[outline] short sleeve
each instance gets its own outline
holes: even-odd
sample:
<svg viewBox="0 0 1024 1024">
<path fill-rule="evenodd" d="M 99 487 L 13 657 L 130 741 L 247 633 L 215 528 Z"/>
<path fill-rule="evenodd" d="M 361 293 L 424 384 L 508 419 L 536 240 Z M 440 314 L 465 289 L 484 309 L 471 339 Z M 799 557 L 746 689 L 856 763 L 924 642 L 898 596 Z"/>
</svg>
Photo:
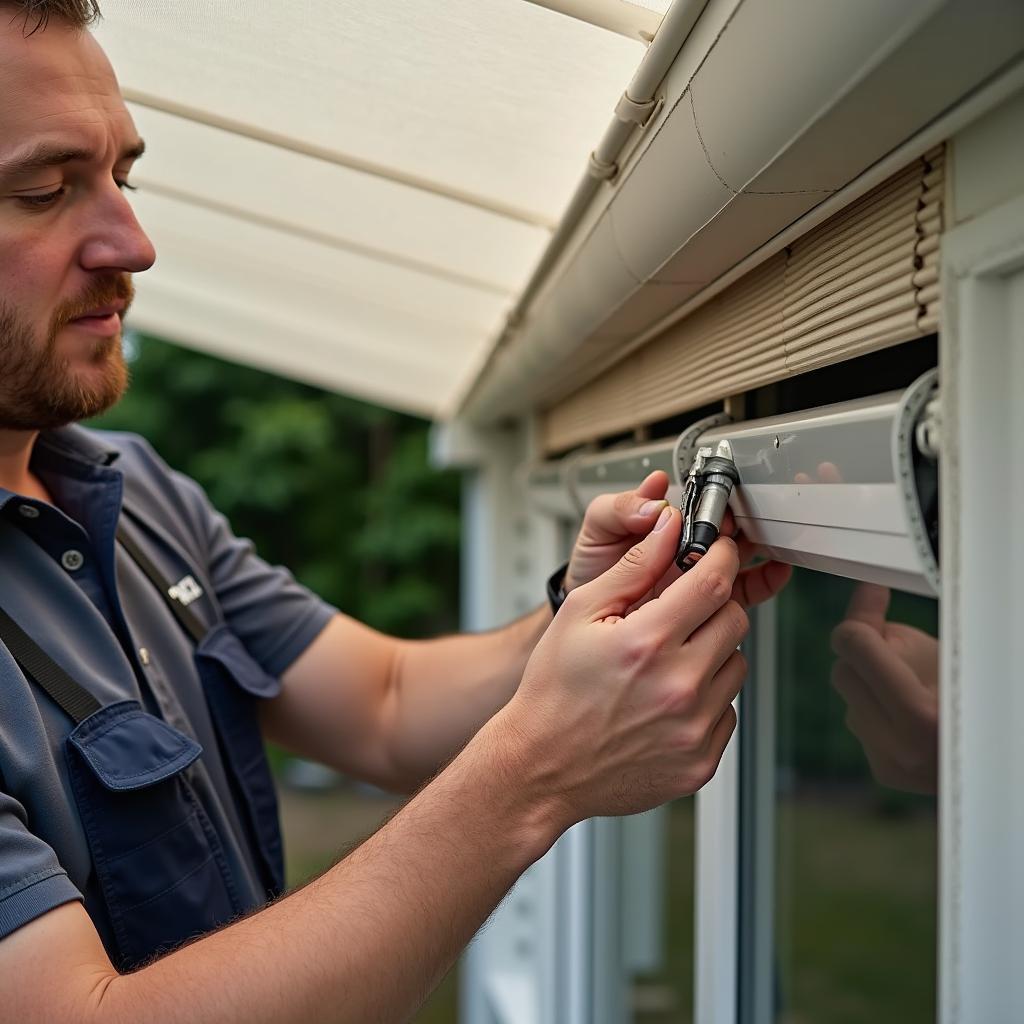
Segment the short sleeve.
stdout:
<svg viewBox="0 0 1024 1024">
<path fill-rule="evenodd" d="M 82 895 L 67 876 L 51 847 L 30 832 L 26 826 L 24 809 L 20 803 L 0 791 L 0 938 L 5 937 L 37 917 L 62 904 L 82 899 Z"/>
<path fill-rule="evenodd" d="M 336 609 L 296 582 L 289 571 L 279 566 L 272 566 L 258 556 L 251 541 L 234 535 L 225 517 L 211 508 L 206 525 L 210 559 L 208 568 L 218 601 L 228 623 L 253 657 L 272 676 L 279 677 L 306 648 L 336 613 Z"/>
</svg>

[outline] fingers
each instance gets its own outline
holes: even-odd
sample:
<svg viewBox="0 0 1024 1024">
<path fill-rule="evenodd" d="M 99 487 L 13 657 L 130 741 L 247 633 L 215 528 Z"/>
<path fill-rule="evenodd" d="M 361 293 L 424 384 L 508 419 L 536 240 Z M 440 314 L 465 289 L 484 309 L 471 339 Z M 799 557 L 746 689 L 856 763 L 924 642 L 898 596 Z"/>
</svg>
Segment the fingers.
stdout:
<svg viewBox="0 0 1024 1024">
<path fill-rule="evenodd" d="M 854 672 L 893 719 L 908 725 L 917 721 L 922 714 L 927 714 L 932 701 L 917 676 L 890 648 L 885 639 L 871 626 L 859 621 L 848 620 L 836 627 L 832 635 L 833 649 L 846 665 Z"/>
<path fill-rule="evenodd" d="M 665 497 L 669 482 L 668 475 L 664 471 L 658 470 L 649 474 L 635 490 L 601 495 L 594 499 L 588 506 L 581 531 L 581 537 L 591 544 L 608 544 L 621 541 L 632 536 L 649 532 L 657 520 L 660 513 L 667 503 Z"/>
<path fill-rule="evenodd" d="M 725 709 L 712 731 L 709 743 L 710 769 L 708 780 L 716 773 L 725 750 L 735 730 L 737 722 L 737 716 L 735 710 L 730 703 Z"/>
<path fill-rule="evenodd" d="M 847 723 L 854 735 L 863 743 L 892 731 L 891 719 L 885 708 L 874 695 L 858 674 L 846 663 L 839 661 L 834 664 L 831 675 L 831 682 L 833 687 L 847 705 Z"/>
<path fill-rule="evenodd" d="M 693 569 L 681 576 L 664 590 L 656 599 L 650 601 L 635 612 L 667 639 L 681 645 L 702 624 L 729 601 L 739 568 L 739 558 L 736 544 L 729 538 L 719 538 Z M 675 531 L 675 538 L 678 543 L 678 526 Z"/>
<path fill-rule="evenodd" d="M 859 583 L 854 590 L 846 611 L 846 619 L 863 623 L 872 627 L 880 633 L 884 629 L 891 596 L 889 588 L 871 583 Z"/>
<path fill-rule="evenodd" d="M 625 614 L 632 605 L 651 590 L 673 563 L 678 547 L 680 524 L 680 515 L 677 509 L 665 506 L 652 531 L 642 540 L 633 546 L 607 571 L 592 581 L 571 591 L 566 604 L 579 609 L 592 620 Z"/>
<path fill-rule="evenodd" d="M 843 482 L 843 478 L 838 468 L 834 463 L 825 461 L 819 464 L 817 468 L 817 476 L 818 482 L 825 484 L 837 484 Z"/>
<path fill-rule="evenodd" d="M 835 464 L 830 462 L 822 462 L 817 466 L 814 479 L 805 472 L 797 472 L 794 477 L 794 483 L 806 485 L 811 483 L 836 484 L 844 482 L 842 476 Z"/>
<path fill-rule="evenodd" d="M 749 539 L 741 528 L 737 525 L 736 518 L 731 508 L 727 505 L 720 531 L 720 535 L 732 538 L 736 543 L 739 550 L 740 563 L 745 564 L 753 559 L 758 553 L 759 548 L 757 544 Z"/>
<path fill-rule="evenodd" d="M 730 507 L 726 506 L 719 535 L 730 537 L 735 540 L 738 530 L 733 513 Z"/>
<path fill-rule="evenodd" d="M 741 689 L 748 673 L 748 663 L 741 651 L 733 650 L 725 662 L 714 676 L 708 689 L 709 706 L 716 717 L 722 713 L 723 709 L 734 701 Z"/>
<path fill-rule="evenodd" d="M 696 661 L 705 671 L 710 679 L 714 677 L 737 651 L 736 650 L 749 631 L 749 619 L 739 604 L 733 601 L 729 601 L 705 622 L 695 630 L 683 645 L 685 656 Z"/>
<path fill-rule="evenodd" d="M 732 598 L 744 608 L 748 608 L 766 601 L 775 596 L 785 587 L 792 575 L 792 566 L 784 563 L 770 561 L 742 571 L 738 576 L 733 589 Z"/>
<path fill-rule="evenodd" d="M 646 499 L 661 499 L 665 498 L 669 483 L 668 474 L 661 470 L 654 470 L 641 483 L 636 490 L 637 495 Z"/>
</svg>

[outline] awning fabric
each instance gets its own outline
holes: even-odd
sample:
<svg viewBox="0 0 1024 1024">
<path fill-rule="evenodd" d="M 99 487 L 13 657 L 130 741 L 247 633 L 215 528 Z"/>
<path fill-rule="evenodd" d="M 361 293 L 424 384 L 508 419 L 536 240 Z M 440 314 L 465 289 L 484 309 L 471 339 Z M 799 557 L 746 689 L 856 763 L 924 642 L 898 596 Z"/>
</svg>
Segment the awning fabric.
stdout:
<svg viewBox="0 0 1024 1024">
<path fill-rule="evenodd" d="M 642 42 L 525 0 L 308 0 L 300 5 L 249 0 L 105 0 L 96 35 L 110 56 L 148 151 L 135 173 L 137 213 L 157 245 L 158 265 L 137 279 L 138 296 L 130 323 L 178 342 L 425 416 L 445 407 L 478 367 L 540 255 L 643 52 Z M 620 1 L 641 18 L 669 3 Z"/>
</svg>

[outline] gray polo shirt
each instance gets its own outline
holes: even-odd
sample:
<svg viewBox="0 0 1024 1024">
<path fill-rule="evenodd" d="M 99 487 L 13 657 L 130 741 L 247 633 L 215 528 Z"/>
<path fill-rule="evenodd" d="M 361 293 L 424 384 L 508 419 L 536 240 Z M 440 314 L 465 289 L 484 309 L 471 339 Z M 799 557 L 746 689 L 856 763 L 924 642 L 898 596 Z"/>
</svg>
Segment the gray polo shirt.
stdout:
<svg viewBox="0 0 1024 1024">
<path fill-rule="evenodd" d="M 0 605 L 46 652 L 104 705 L 132 698 L 196 740 L 203 748 L 192 784 L 221 836 L 236 878 L 247 880 L 255 903 L 263 899 L 254 851 L 232 792 L 193 659 L 194 646 L 153 585 L 114 540 L 122 504 L 146 521 L 147 529 L 134 532 L 148 555 L 173 581 L 189 573 L 198 576 L 207 621 L 222 617 L 261 670 L 278 678 L 325 626 L 335 610 L 296 583 L 288 572 L 261 561 L 248 541 L 237 539 L 195 482 L 170 470 L 141 438 L 71 427 L 41 435 L 34 448 L 31 467 L 55 499 L 56 507 L 0 489 Z M 0 938 L 61 903 L 98 895 L 88 848 L 71 793 L 63 744 L 74 723 L 21 670 L 0 643 Z"/>
</svg>

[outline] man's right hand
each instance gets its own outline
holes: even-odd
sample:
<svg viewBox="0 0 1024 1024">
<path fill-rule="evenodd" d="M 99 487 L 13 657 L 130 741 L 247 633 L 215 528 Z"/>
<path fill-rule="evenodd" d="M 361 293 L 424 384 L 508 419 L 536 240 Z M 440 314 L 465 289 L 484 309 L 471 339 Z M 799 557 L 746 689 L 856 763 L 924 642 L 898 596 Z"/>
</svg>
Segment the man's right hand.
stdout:
<svg viewBox="0 0 1024 1024">
<path fill-rule="evenodd" d="M 750 628 L 746 614 L 731 595 L 740 564 L 735 542 L 720 538 L 698 565 L 650 601 L 630 611 L 672 565 L 678 543 L 681 516 L 676 509 L 666 508 L 652 532 L 600 577 L 572 591 L 530 658 L 517 694 L 491 724 L 505 730 L 525 778 L 558 802 L 560 823 L 565 827 L 590 816 L 636 813 L 697 790 L 713 776 L 737 721 L 732 703 L 746 674 L 746 659 L 735 649 Z"/>
</svg>

